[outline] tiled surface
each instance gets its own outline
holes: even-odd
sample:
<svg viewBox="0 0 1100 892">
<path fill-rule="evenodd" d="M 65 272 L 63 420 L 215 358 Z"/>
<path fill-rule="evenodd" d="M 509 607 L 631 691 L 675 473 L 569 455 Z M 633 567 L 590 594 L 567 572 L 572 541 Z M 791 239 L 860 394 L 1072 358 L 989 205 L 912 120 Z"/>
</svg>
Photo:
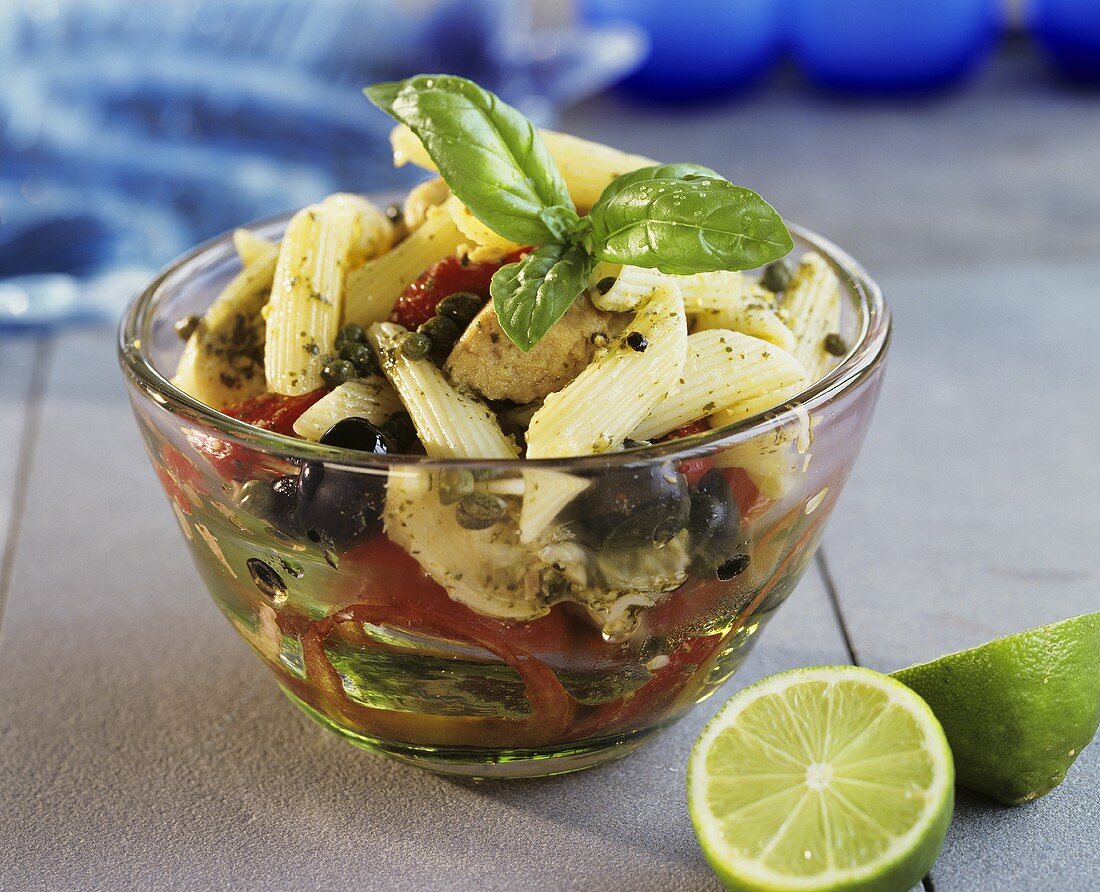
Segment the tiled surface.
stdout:
<svg viewBox="0 0 1100 892">
<path fill-rule="evenodd" d="M 289 706 L 204 593 L 138 442 L 115 369 L 110 331 L 65 335 L 55 350 L 38 432 L 0 652 L 0 888 L 694 889 L 716 887 L 696 848 L 683 806 L 683 766 L 690 741 L 719 703 L 712 701 L 645 749 L 619 764 L 569 777 L 504 785 L 449 782 L 360 753 L 313 726 Z M 1095 163 L 1100 111 L 1095 96 L 1054 91 L 1034 78 L 1034 61 L 1020 55 L 996 66 L 971 91 L 911 105 L 837 104 L 775 88 L 737 104 L 648 110 L 606 97 L 570 113 L 566 128 L 662 158 L 690 157 L 761 189 L 790 217 L 826 232 L 875 271 L 892 300 L 898 324 L 888 378 L 872 433 L 826 538 L 829 566 L 858 659 L 887 670 L 1033 624 L 1100 607 L 1096 547 L 1100 521 L 1100 352 L 1100 174 Z M 964 795 L 933 878 L 939 892 L 1100 888 L 1100 743 L 1083 753 L 1063 788 L 1021 809 L 1003 809 Z M 819 577 L 813 571 L 776 619 L 732 687 L 790 666 L 848 659 Z M 24 470 L 16 466 L 34 350 L 24 339 L 0 338 L 0 533 Z"/>
</svg>

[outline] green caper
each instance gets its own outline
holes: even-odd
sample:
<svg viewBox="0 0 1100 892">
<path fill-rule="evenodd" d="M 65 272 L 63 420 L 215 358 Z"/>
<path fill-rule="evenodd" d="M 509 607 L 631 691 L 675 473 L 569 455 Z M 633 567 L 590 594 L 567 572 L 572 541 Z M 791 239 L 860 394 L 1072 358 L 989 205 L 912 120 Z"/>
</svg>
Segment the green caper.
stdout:
<svg viewBox="0 0 1100 892">
<path fill-rule="evenodd" d="M 417 331 L 431 339 L 434 347 L 443 350 L 451 347 L 460 335 L 459 327 L 454 320 L 445 316 L 437 315 L 432 317 L 418 327 Z"/>
<path fill-rule="evenodd" d="M 322 381 L 331 389 L 335 388 L 355 378 L 357 374 L 355 366 L 349 361 L 345 359 L 334 359 L 323 366 L 321 372 Z"/>
<path fill-rule="evenodd" d="M 388 205 L 385 209 L 385 213 L 388 220 L 392 223 L 396 223 L 403 220 L 403 207 L 401 203 L 397 203 L 396 202 Z"/>
<path fill-rule="evenodd" d="M 437 313 L 452 320 L 462 328 L 468 325 L 484 307 L 485 301 L 479 296 L 470 292 L 458 292 L 447 297 L 440 301 L 437 307 Z"/>
<path fill-rule="evenodd" d="M 456 520 L 464 529 L 477 530 L 488 529 L 497 523 L 504 515 L 507 505 L 502 498 L 494 494 L 483 492 L 473 492 L 460 500 L 456 509 Z"/>
<path fill-rule="evenodd" d="M 433 346 L 432 339 L 426 335 L 418 331 L 407 333 L 401 342 L 400 349 L 404 356 L 413 360 L 425 359 L 432 351 Z"/>
<path fill-rule="evenodd" d="M 838 333 L 829 333 L 824 340 L 824 349 L 830 354 L 837 357 L 842 357 L 846 355 L 849 349 L 847 342 Z"/>
<path fill-rule="evenodd" d="M 369 346 L 363 343 L 346 342 L 340 348 L 339 352 L 340 358 L 351 362 L 359 376 L 364 377 L 372 373 L 376 366 L 373 354 Z"/>
<path fill-rule="evenodd" d="M 789 264 L 783 260 L 779 260 L 767 265 L 764 269 L 760 280 L 762 285 L 767 289 L 773 292 L 786 291 L 793 277 L 793 272 Z"/>
<path fill-rule="evenodd" d="M 595 286 L 596 290 L 602 295 L 606 295 L 614 285 L 616 281 L 616 277 L 612 276 L 607 276 L 598 281 Z"/>
<path fill-rule="evenodd" d="M 454 504 L 473 493 L 475 484 L 473 472 L 468 470 L 458 469 L 452 470 L 448 469 L 441 472 L 439 478 L 439 497 L 441 504 L 446 505 Z"/>
<path fill-rule="evenodd" d="M 347 323 L 338 330 L 336 340 L 339 343 L 365 343 L 366 339 L 366 335 L 364 329 L 359 325 L 355 323 Z"/>
<path fill-rule="evenodd" d="M 175 323 L 173 327 L 176 334 L 181 340 L 187 341 L 198 328 L 202 321 L 202 317 L 196 314 L 191 314 L 180 319 Z"/>
</svg>

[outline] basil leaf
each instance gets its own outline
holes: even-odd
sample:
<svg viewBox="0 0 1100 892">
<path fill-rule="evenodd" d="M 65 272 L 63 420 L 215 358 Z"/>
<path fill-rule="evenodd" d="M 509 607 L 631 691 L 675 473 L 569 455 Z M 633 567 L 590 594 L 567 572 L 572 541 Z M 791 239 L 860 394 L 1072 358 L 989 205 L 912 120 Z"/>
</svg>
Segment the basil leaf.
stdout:
<svg viewBox="0 0 1100 892">
<path fill-rule="evenodd" d="M 539 217 L 554 236 L 554 241 L 563 242 L 576 240 L 576 236 L 586 228 L 575 210 L 569 207 L 559 206 L 553 206 L 539 210 Z"/>
<path fill-rule="evenodd" d="M 446 183 L 477 219 L 503 237 L 522 244 L 539 245 L 555 240 L 556 236 L 539 214 L 543 209 L 558 206 L 572 211 L 574 207 L 562 178 L 536 127 L 523 114 L 468 79 L 446 75 L 419 75 L 403 81 L 377 84 L 363 91 L 373 103 L 410 128 L 421 141 Z"/>
<path fill-rule="evenodd" d="M 735 270 L 757 267 L 780 258 L 793 249 L 793 241 L 780 216 L 760 195 L 718 177 L 646 180 L 629 184 L 605 201 L 601 199 L 590 213 L 594 256 L 603 261 L 657 269 L 668 274 L 683 275 L 720 270 Z"/>
<path fill-rule="evenodd" d="M 594 261 L 580 245 L 549 244 L 536 250 L 518 262 L 506 265 L 494 274 L 490 287 L 494 308 L 502 328 L 511 340 L 524 352 L 529 351 L 563 315 L 586 286 Z"/>
<path fill-rule="evenodd" d="M 627 187 L 639 182 L 647 182 L 660 179 L 687 179 L 703 177 L 721 179 L 721 175 L 711 169 L 704 166 L 690 163 L 672 163 L 642 168 L 617 176 L 603 191 L 597 203 L 606 202 Z"/>
</svg>

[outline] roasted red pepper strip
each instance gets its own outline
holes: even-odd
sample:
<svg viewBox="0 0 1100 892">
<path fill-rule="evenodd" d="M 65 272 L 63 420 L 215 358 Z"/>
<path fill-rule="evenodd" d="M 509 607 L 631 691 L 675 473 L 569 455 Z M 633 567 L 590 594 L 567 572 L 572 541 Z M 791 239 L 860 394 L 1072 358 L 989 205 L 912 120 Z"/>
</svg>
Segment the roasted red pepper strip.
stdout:
<svg viewBox="0 0 1100 892">
<path fill-rule="evenodd" d="M 496 262 L 463 262 L 463 258 L 449 257 L 436 262 L 404 290 L 398 298 L 390 315 L 390 321 L 398 323 L 408 329 L 415 329 L 436 314 L 437 305 L 445 297 L 460 292 L 471 292 L 487 300 L 490 296 L 489 289 L 492 275 L 503 266 L 519 259 L 531 248 L 523 248 Z"/>
</svg>

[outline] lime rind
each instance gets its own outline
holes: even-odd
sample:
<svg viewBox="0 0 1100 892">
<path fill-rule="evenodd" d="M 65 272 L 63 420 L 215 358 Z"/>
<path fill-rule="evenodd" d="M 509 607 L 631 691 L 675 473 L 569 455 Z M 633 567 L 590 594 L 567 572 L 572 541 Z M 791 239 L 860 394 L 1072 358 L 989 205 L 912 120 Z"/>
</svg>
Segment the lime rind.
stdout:
<svg viewBox="0 0 1100 892">
<path fill-rule="evenodd" d="M 940 723 L 920 697 L 896 680 L 859 667 L 842 666 L 794 670 L 766 678 L 735 695 L 710 721 L 694 746 L 688 772 L 688 809 L 707 860 L 730 888 L 761 890 L 884 889 L 908 888 L 921 880 L 941 848 L 952 813 L 954 798 L 954 770 L 950 751 Z M 849 713 L 826 710 L 826 737 L 847 731 L 848 739 L 839 745 L 867 749 L 866 758 L 892 761 L 874 753 L 874 727 L 885 710 L 900 709 L 917 733 L 913 749 L 926 757 L 928 775 L 923 786 L 871 777 L 833 777 L 829 789 L 834 793 L 840 780 L 840 796 L 807 795 L 807 766 L 815 742 L 805 719 L 814 712 L 812 699 L 763 729 L 750 727 L 748 745 L 739 753 L 723 753 L 723 733 L 740 723 L 751 725 L 753 707 L 769 700 L 786 701 L 786 695 L 805 687 L 811 698 L 837 692 L 860 684 L 878 699 L 878 717 L 857 714 L 859 697 L 848 703 Z M 825 868 L 802 864 L 788 852 L 782 870 L 768 865 L 768 853 L 761 858 L 745 852 L 771 831 L 773 850 L 786 833 L 788 849 L 797 840 L 816 838 L 819 850 L 828 855 Z M 852 791 L 866 783 L 885 788 L 887 802 L 897 799 L 904 814 L 892 817 L 908 825 L 901 834 L 877 825 L 883 816 L 868 815 L 860 806 L 861 797 Z M 743 814 L 740 823 L 714 813 L 711 803 L 712 793 L 746 800 L 732 814 Z M 753 747 L 760 751 L 757 763 L 728 763 L 737 756 L 751 760 Z M 729 768 L 730 779 L 716 778 L 712 768 Z M 843 762 L 844 752 L 835 749 L 830 758 Z M 782 770 L 766 772 L 769 762 Z M 905 762 L 894 749 L 894 762 Z M 742 727 L 731 738 L 738 741 Z"/>
</svg>

